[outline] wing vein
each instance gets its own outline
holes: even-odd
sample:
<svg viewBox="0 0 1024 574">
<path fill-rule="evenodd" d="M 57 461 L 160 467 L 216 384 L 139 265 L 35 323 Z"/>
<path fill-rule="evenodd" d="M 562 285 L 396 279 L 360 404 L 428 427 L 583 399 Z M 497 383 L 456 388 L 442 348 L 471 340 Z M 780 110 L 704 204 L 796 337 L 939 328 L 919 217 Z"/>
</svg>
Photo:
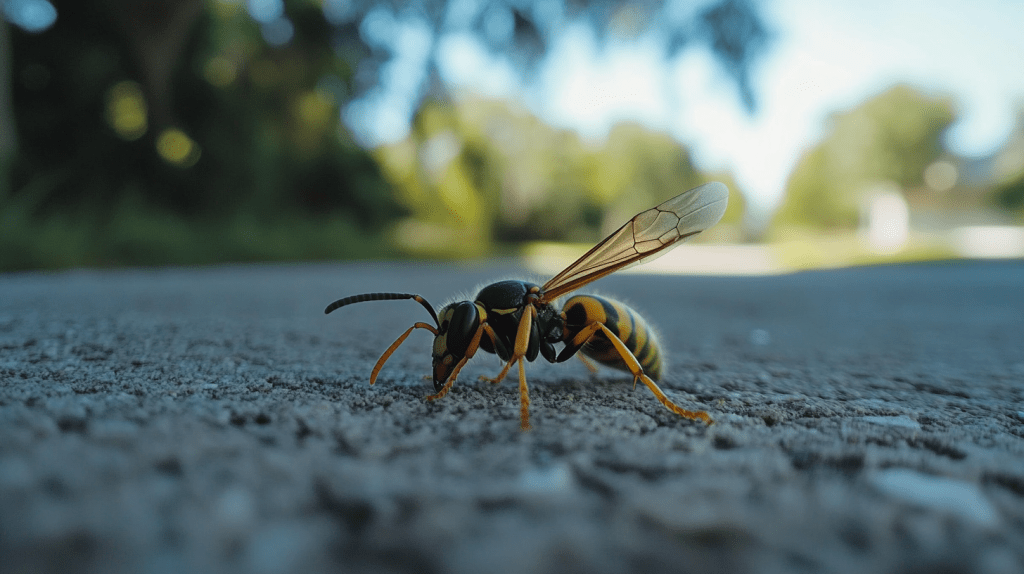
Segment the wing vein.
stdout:
<svg viewBox="0 0 1024 574">
<path fill-rule="evenodd" d="M 635 216 L 542 286 L 542 300 L 550 301 L 614 272 L 633 265 L 656 258 L 680 243 L 717 223 L 725 213 L 728 197 L 728 188 L 719 182 L 711 182 L 685 192 Z"/>
</svg>

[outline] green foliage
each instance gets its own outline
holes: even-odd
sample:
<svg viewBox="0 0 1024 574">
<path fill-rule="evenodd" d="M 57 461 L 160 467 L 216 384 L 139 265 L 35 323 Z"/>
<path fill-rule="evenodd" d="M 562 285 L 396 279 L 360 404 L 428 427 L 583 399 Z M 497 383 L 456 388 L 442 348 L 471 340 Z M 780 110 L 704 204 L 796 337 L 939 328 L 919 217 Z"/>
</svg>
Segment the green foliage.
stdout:
<svg viewBox="0 0 1024 574">
<path fill-rule="evenodd" d="M 7 269 L 87 265 L 185 263 L 370 254 L 389 250 L 382 235 L 404 216 L 394 235 L 413 253 L 452 256 L 485 254 L 493 242 L 538 239 L 591 240 L 606 225 L 700 181 L 686 151 L 667 138 L 628 126 L 615 130 L 606 149 L 597 149 L 522 112 L 494 103 L 444 104 L 432 99 L 422 106 L 409 141 L 372 154 L 356 146 L 339 113 L 353 99 L 376 88 L 400 34 L 364 33 L 368 17 L 378 28 L 414 21 L 426 25 L 433 40 L 447 33 L 470 33 L 509 58 L 526 78 L 559 33 L 550 20 L 590 24 L 601 42 L 641 34 L 655 24 L 669 56 L 695 42 L 707 44 L 733 77 L 748 107 L 754 104 L 747 73 L 768 40 L 754 2 L 721 0 L 680 18 L 666 19 L 664 6 L 608 0 L 556 7 L 565 13 L 552 14 L 546 0 L 482 3 L 468 7 L 463 23 L 449 24 L 450 1 L 408 5 L 394 2 L 326 3 L 316 0 L 284 0 L 285 12 L 274 22 L 255 22 L 244 2 L 193 0 L 51 0 L 59 16 L 52 27 L 35 34 L 10 26 L 10 52 L 0 50 L 0 75 L 10 79 L 11 103 L 0 97 L 0 128 L 18 144 L 14 156 L 0 140 L 0 265 Z M 425 57 L 420 94 L 438 86 L 437 57 Z M 279 46 L 266 38 L 276 24 L 293 31 Z M 513 25 L 504 36 L 488 23 L 505 15 Z M 3 126 L 4 118 L 15 118 L 15 130 Z"/>
<path fill-rule="evenodd" d="M 271 221 L 255 219 L 246 214 L 214 218 L 187 218 L 147 205 L 140 199 L 125 198 L 110 213 L 62 212 L 45 219 L 32 217 L 18 207 L 7 206 L 0 219 L 0 271 L 65 268 L 82 266 L 97 267 L 171 265 L 204 265 L 228 261 L 241 262 L 348 259 L 380 257 L 394 255 L 375 236 L 365 234 L 358 223 L 345 215 L 340 214 L 311 221 L 305 217 L 293 215 L 278 217 Z"/>
<path fill-rule="evenodd" d="M 831 131 L 823 141 L 805 154 L 790 177 L 786 199 L 774 218 L 774 225 L 797 226 L 824 229 L 856 227 L 864 194 L 873 186 L 885 182 L 893 182 L 905 189 L 921 186 L 924 169 L 942 155 L 941 137 L 955 118 L 955 110 L 951 99 L 927 96 L 907 86 L 898 85 L 849 111 L 833 116 Z"/>
<path fill-rule="evenodd" d="M 992 196 L 995 203 L 999 208 L 1016 212 L 1020 215 L 1024 216 L 1024 171 L 997 186 L 993 191 Z"/>
<path fill-rule="evenodd" d="M 404 141 L 375 152 L 386 174 L 413 216 L 399 228 L 399 243 L 406 251 L 423 255 L 476 255 L 488 251 L 492 237 L 497 242 L 546 241 L 594 241 L 633 215 L 706 180 L 693 165 L 687 150 L 668 136 L 630 123 L 615 127 L 601 146 L 584 143 L 574 133 L 553 128 L 525 111 L 500 100 L 463 99 L 456 105 L 428 101 L 417 115 L 411 135 Z M 742 216 L 743 202 L 737 193 L 726 218 L 736 224 Z"/>
<path fill-rule="evenodd" d="M 305 216 L 328 221 L 343 218 L 362 233 L 375 234 L 401 212 L 372 158 L 346 135 L 339 113 L 351 90 L 352 66 L 335 55 L 331 45 L 331 31 L 318 4 L 294 1 L 286 4 L 296 35 L 285 47 L 269 46 L 240 3 L 136 3 L 126 0 L 81 3 L 76 0 L 57 3 L 60 17 L 54 27 L 40 34 L 13 32 L 14 105 L 19 132 L 19 153 L 12 166 L 12 190 L 0 206 L 33 230 L 51 229 L 50 219 L 80 228 L 92 222 L 102 226 L 93 233 L 106 234 L 103 222 L 116 219 L 125 202 L 139 205 L 128 219 L 163 220 L 202 225 L 218 221 L 228 228 L 239 218 L 268 223 L 268 229 L 288 228 L 288 221 Z M 172 10 L 169 23 L 151 24 L 147 10 Z M 162 261 L 160 251 L 152 251 L 152 262 Z M 239 249 L 236 257 L 249 258 L 246 249 Z M 168 262 L 183 258 L 167 253 Z M 275 259 L 274 250 L 260 251 Z"/>
</svg>

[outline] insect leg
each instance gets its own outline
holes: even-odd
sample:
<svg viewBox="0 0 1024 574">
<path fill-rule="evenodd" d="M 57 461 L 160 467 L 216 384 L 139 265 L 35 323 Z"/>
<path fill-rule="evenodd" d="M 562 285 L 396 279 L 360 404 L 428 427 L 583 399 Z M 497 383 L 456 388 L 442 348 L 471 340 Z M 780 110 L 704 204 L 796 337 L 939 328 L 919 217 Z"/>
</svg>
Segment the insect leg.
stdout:
<svg viewBox="0 0 1024 574">
<path fill-rule="evenodd" d="M 446 382 L 436 394 L 427 396 L 426 400 L 431 401 L 443 398 L 450 390 L 463 366 L 467 363 L 469 357 L 464 357 L 456 366 Z"/>
<path fill-rule="evenodd" d="M 527 305 L 526 309 L 523 314 L 517 329 L 517 334 L 514 345 L 513 352 L 511 357 L 497 377 L 493 379 L 481 378 L 495 384 L 500 383 L 514 364 L 525 356 L 528 349 L 533 318 L 537 313 L 536 308 L 532 305 Z"/>
<path fill-rule="evenodd" d="M 694 420 L 700 420 L 710 425 L 713 421 L 708 414 L 702 411 L 688 411 L 673 403 L 653 380 L 645 374 L 640 364 L 632 353 L 628 349 L 623 342 L 602 323 L 594 322 L 583 329 L 572 339 L 572 345 L 577 349 L 595 333 L 599 330 L 605 335 L 619 354 L 630 372 L 634 377 L 634 387 L 638 380 L 646 385 L 660 402 L 671 411 L 681 416 Z M 569 345 L 562 352 L 569 350 Z"/>
<path fill-rule="evenodd" d="M 483 322 L 475 333 L 468 346 L 466 351 L 466 355 L 459 361 L 440 390 L 435 394 L 426 397 L 426 400 L 433 401 L 444 397 L 448 392 L 454 383 L 459 373 L 463 367 L 475 354 L 478 349 L 482 335 L 486 329 L 491 329 Z"/>
<path fill-rule="evenodd" d="M 583 363 L 592 374 L 598 374 L 598 367 L 581 353 L 577 353 L 575 356 Z"/>
<path fill-rule="evenodd" d="M 491 340 L 496 352 L 500 356 L 509 356 L 508 352 L 500 338 L 498 338 L 492 327 L 486 323 L 482 323 L 482 327 Z"/>
<path fill-rule="evenodd" d="M 587 362 L 582 354 L 577 354 L 580 350 L 601 327 L 601 323 L 596 321 L 579 330 L 572 338 L 565 341 L 565 346 L 556 358 L 556 362 L 560 363 L 566 361 L 575 355 L 580 357 L 586 365 Z M 596 368 L 592 367 L 592 371 L 596 371 Z"/>
<path fill-rule="evenodd" d="M 511 367 L 514 363 L 516 359 L 513 356 L 505 365 L 500 373 L 495 378 L 491 378 L 484 376 L 480 376 L 480 380 L 489 382 L 493 384 L 497 384 L 501 382 L 507 374 Z"/>
<path fill-rule="evenodd" d="M 519 362 L 519 384 L 521 400 L 521 430 L 526 431 L 531 429 L 531 426 L 529 422 L 529 408 L 530 402 L 528 388 L 526 380 L 524 363 L 521 359 Z"/>
<path fill-rule="evenodd" d="M 422 328 L 428 330 L 436 336 L 438 332 L 434 326 L 421 322 L 417 322 L 407 330 L 384 352 L 375 365 L 371 373 L 370 384 L 374 384 L 381 369 L 389 358 L 406 339 L 415 328 Z"/>
</svg>

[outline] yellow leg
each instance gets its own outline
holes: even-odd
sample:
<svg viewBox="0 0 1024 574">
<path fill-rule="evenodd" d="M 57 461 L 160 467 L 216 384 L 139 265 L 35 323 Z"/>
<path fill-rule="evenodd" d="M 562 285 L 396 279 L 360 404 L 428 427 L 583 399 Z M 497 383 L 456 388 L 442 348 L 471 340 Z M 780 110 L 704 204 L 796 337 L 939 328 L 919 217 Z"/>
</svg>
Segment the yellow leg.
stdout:
<svg viewBox="0 0 1024 574">
<path fill-rule="evenodd" d="M 531 303 L 526 308 L 518 326 L 512 356 L 495 379 L 486 379 L 495 384 L 500 382 L 505 377 L 512 366 L 517 362 L 519 363 L 519 382 L 521 405 L 521 429 L 525 431 L 532 429 L 529 420 L 529 409 L 530 401 L 523 359 L 528 349 L 532 322 L 537 312 L 535 307 Z"/>
<path fill-rule="evenodd" d="M 577 352 L 576 355 L 579 359 L 588 369 L 592 374 L 597 374 L 599 371 L 597 366 L 583 355 L 581 352 Z"/>
<path fill-rule="evenodd" d="M 497 384 L 501 382 L 505 377 L 510 369 L 514 361 L 510 360 L 503 368 L 499 373 L 497 377 L 492 378 L 482 375 L 478 378 L 482 381 L 486 381 L 493 384 Z"/>
<path fill-rule="evenodd" d="M 615 348 L 622 356 L 623 350 L 633 359 L 641 373 L 643 372 L 641 367 L 632 354 L 625 346 L 618 337 L 612 334 L 602 323 L 594 322 L 579 331 L 571 341 L 571 345 L 577 348 L 581 348 L 598 331 L 603 329 L 615 342 L 621 343 Z M 584 356 L 582 352 L 577 352 L 576 356 L 590 368 L 593 374 L 597 372 L 597 368 Z M 636 376 L 636 371 L 630 366 L 630 372 Z M 634 391 L 638 379 L 634 375 Z M 629 361 L 623 355 L 623 359 L 628 365 Z"/>
<path fill-rule="evenodd" d="M 499 345 L 497 336 L 495 332 L 489 324 L 483 322 L 482 327 L 484 330 L 485 334 L 487 334 L 491 340 L 496 353 Z"/>
<path fill-rule="evenodd" d="M 652 392 L 659 401 L 667 408 L 671 411 L 679 415 L 692 420 L 699 420 L 709 425 L 714 424 L 714 422 L 706 412 L 700 411 L 691 411 L 683 409 L 669 400 L 656 383 L 645 374 L 640 373 L 638 377 Z"/>
<path fill-rule="evenodd" d="M 421 322 L 417 322 L 400 336 L 395 341 L 382 355 L 378 360 L 371 373 L 370 382 L 372 386 L 375 382 L 381 369 L 389 358 L 406 339 L 415 328 L 422 328 L 428 330 L 436 336 L 438 332 L 434 326 Z"/>
<path fill-rule="evenodd" d="M 464 366 L 475 354 L 479 347 L 479 343 L 483 333 L 488 328 L 485 322 L 479 327 L 468 345 L 466 354 L 459 362 L 453 370 L 439 392 L 433 395 L 427 396 L 426 400 L 432 401 L 442 398 L 447 394 L 454 383 L 459 373 Z"/>
<path fill-rule="evenodd" d="M 493 379 L 482 375 L 479 378 L 480 381 L 486 381 L 495 384 L 499 383 L 506 375 L 511 365 L 509 361 L 499 375 L 499 376 Z M 496 350 L 498 346 L 497 339 L 497 335 L 489 325 L 484 324 L 486 332 L 490 337 Z"/>
<path fill-rule="evenodd" d="M 620 355 L 630 372 L 634 377 L 634 388 L 638 380 L 644 383 L 661 403 L 672 412 L 689 419 L 702 421 L 709 425 L 714 423 L 707 413 L 702 411 L 692 411 L 686 410 L 673 403 L 650 377 L 646 375 L 638 361 L 621 340 L 602 323 L 593 323 L 585 328 L 572 340 L 576 345 L 582 337 L 587 337 L 583 341 L 588 339 L 600 329 Z"/>
<path fill-rule="evenodd" d="M 528 305 L 525 310 L 518 326 L 512 356 L 495 379 L 480 377 L 494 384 L 500 383 L 504 378 L 512 366 L 525 355 L 529 344 L 529 340 L 533 317 L 536 316 L 536 308 L 532 305 Z"/>
<path fill-rule="evenodd" d="M 519 360 L 519 383 L 521 402 L 521 430 L 526 431 L 530 430 L 531 426 L 529 420 L 529 408 L 530 402 L 528 388 L 525 375 L 524 361 Z"/>
<path fill-rule="evenodd" d="M 469 357 L 467 356 L 460 361 L 453 370 L 452 373 L 439 392 L 433 395 L 427 396 L 426 400 L 431 401 L 443 398 L 450 390 L 463 366 L 468 362 Z"/>
</svg>

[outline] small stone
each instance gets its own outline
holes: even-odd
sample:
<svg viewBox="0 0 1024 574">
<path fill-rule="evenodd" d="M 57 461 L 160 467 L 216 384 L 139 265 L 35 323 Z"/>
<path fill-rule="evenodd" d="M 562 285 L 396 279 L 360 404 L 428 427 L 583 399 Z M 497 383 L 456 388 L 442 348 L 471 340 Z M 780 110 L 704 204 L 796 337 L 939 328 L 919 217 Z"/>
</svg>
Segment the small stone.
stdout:
<svg viewBox="0 0 1024 574">
<path fill-rule="evenodd" d="M 997 526 L 1000 520 L 998 513 L 981 491 L 976 484 L 954 479 L 929 475 L 908 469 L 890 469 L 875 473 L 869 480 L 875 488 L 890 496 L 917 506 L 955 515 L 982 525 L 992 527 Z"/>
</svg>

